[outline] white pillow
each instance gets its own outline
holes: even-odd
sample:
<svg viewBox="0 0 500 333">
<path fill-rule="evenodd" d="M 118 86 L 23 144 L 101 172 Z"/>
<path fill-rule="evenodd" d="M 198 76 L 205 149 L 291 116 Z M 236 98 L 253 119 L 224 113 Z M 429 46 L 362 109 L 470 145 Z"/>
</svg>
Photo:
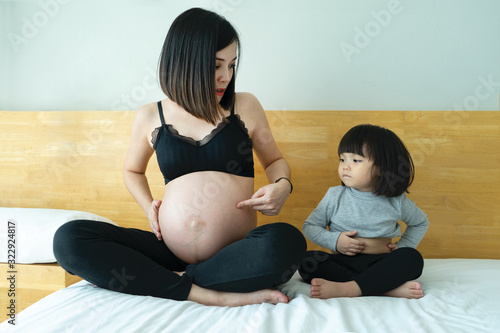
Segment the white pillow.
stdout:
<svg viewBox="0 0 500 333">
<path fill-rule="evenodd" d="M 15 263 L 25 264 L 36 263 L 44 263 L 57 262 L 53 253 L 53 237 L 57 229 L 63 224 L 72 220 L 83 219 L 106 222 L 116 225 L 117 224 L 106 218 L 91 213 L 79 211 L 71 210 L 27 208 L 6 208 L 0 207 L 0 243 L 2 248 L 0 250 L 0 262 L 6 263 L 12 259 L 13 254 L 12 250 L 15 250 Z M 15 229 L 12 227 L 15 223 Z"/>
</svg>

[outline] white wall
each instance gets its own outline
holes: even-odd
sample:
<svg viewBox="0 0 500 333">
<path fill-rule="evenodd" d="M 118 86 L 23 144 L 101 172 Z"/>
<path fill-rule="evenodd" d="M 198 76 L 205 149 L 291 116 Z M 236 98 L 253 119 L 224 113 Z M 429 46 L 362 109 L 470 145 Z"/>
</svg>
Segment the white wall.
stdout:
<svg viewBox="0 0 500 333">
<path fill-rule="evenodd" d="M 155 74 L 159 53 L 170 24 L 176 16 L 186 9 L 196 6 L 219 11 L 241 31 L 242 56 L 236 90 L 253 92 L 267 110 L 452 110 L 456 109 L 499 110 L 500 70 L 500 0 L 418 0 L 274 0 L 182 0 L 0 0 L 0 110 L 133 110 L 144 104 L 163 98 Z"/>
</svg>

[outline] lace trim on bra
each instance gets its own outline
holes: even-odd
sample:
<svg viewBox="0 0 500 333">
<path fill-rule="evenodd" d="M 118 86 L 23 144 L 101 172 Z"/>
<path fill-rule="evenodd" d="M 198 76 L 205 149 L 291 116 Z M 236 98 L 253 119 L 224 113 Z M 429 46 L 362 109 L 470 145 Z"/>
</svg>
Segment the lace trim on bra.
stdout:
<svg viewBox="0 0 500 333">
<path fill-rule="evenodd" d="M 154 150 L 156 150 L 156 145 L 159 132 L 162 127 L 161 126 L 156 128 L 155 128 L 152 134 L 151 142 Z"/>
<path fill-rule="evenodd" d="M 228 118 L 235 116 L 238 124 L 244 131 L 248 136 L 248 130 L 238 114 L 233 114 L 226 118 L 221 122 L 208 134 L 204 138 L 200 140 L 196 140 L 190 137 L 182 135 L 170 124 L 165 124 L 165 128 L 174 136 L 179 138 L 195 146 L 201 147 L 206 144 L 224 128 L 229 124 Z M 152 137 L 151 142 L 155 151 L 156 147 L 157 140 L 159 133 L 163 126 L 161 126 L 156 128 L 152 133 Z"/>
</svg>

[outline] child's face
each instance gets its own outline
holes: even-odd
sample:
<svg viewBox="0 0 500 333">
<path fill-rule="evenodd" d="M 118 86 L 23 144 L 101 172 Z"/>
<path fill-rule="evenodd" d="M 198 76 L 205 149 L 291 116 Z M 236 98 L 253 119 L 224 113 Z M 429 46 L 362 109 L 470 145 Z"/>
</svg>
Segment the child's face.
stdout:
<svg viewBox="0 0 500 333">
<path fill-rule="evenodd" d="M 342 153 L 340 156 L 340 160 L 338 169 L 339 177 L 345 185 L 360 191 L 373 191 L 374 181 L 377 175 L 377 169 L 371 159 L 352 153 Z"/>
</svg>

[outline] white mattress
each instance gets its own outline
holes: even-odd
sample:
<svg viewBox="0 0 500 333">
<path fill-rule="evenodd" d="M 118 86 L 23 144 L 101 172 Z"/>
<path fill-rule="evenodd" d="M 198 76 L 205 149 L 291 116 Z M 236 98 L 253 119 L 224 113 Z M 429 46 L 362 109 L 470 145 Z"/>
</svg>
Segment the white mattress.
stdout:
<svg viewBox="0 0 500 333">
<path fill-rule="evenodd" d="M 187 301 L 182 302 L 142 296 L 131 296 L 98 288 L 83 281 L 48 296 L 18 314 L 15 328 L 5 320 L 0 326 L 0 332 L 197 332 L 287 332 L 385 332 L 433 332 L 468 332 L 500 332 L 500 260 L 452 259 L 426 259 L 423 275 L 417 280 L 422 284 L 425 296 L 418 300 L 381 297 L 342 298 L 325 300 L 312 299 L 309 295 L 309 285 L 302 282 L 297 274 L 280 289 L 294 298 L 287 304 L 273 305 L 269 304 L 251 305 L 236 308 L 210 307 Z"/>
</svg>

